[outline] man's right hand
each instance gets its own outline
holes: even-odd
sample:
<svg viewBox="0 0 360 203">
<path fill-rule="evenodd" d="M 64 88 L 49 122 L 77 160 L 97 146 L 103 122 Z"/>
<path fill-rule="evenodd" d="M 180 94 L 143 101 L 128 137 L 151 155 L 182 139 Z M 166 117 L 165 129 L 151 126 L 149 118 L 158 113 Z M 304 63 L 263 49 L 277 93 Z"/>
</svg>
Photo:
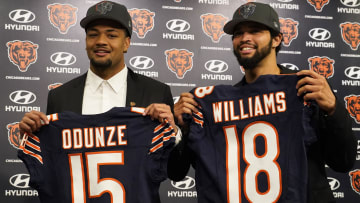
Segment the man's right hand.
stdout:
<svg viewBox="0 0 360 203">
<path fill-rule="evenodd" d="M 183 113 L 190 114 L 190 115 L 194 112 L 198 112 L 197 108 L 198 104 L 197 103 L 194 99 L 194 97 L 191 93 L 187 92 L 180 94 L 180 98 L 178 102 L 174 104 L 174 114 L 178 121 L 178 124 L 183 127 L 184 123 L 182 116 Z"/>
<path fill-rule="evenodd" d="M 37 131 L 44 125 L 47 124 L 45 125 L 49 124 L 49 121 L 47 117 L 44 113 L 37 111 L 33 111 L 26 113 L 22 119 L 19 124 L 20 132 L 20 136 L 24 135 L 25 132 L 30 133 Z"/>
</svg>

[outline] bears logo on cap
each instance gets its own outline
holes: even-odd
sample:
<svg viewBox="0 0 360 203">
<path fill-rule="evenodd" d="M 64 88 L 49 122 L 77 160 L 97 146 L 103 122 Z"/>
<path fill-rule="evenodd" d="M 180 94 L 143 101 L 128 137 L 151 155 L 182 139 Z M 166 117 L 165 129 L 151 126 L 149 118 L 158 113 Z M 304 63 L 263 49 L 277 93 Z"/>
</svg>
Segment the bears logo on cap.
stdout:
<svg viewBox="0 0 360 203">
<path fill-rule="evenodd" d="M 252 4 L 244 4 L 246 5 L 241 6 L 239 10 L 239 14 L 244 18 L 247 18 L 255 11 L 256 5 Z"/>
<path fill-rule="evenodd" d="M 111 2 L 103 1 L 105 2 L 98 3 L 96 6 L 96 11 L 97 11 L 102 14 L 106 14 L 108 12 L 112 10 L 112 8 L 113 4 Z"/>
</svg>

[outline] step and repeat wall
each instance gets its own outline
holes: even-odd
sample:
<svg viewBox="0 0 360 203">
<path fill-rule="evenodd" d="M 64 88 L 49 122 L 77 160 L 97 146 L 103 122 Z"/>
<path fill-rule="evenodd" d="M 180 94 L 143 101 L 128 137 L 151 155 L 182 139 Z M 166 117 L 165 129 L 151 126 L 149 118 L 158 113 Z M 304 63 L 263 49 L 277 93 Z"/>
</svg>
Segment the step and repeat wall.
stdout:
<svg viewBox="0 0 360 203">
<path fill-rule="evenodd" d="M 38 193 L 28 186 L 29 176 L 24 164 L 16 157 L 19 144 L 19 131 L 18 124 L 25 113 L 34 110 L 45 112 L 48 91 L 61 85 L 71 79 L 85 73 L 90 65 L 85 50 L 85 34 L 79 23 L 86 13 L 87 8 L 100 1 L 96 0 L 1 0 L 0 5 L 0 58 L 1 62 L 0 85 L 2 98 L 0 102 L 0 141 L 0 202 L 26 203 L 38 203 Z M 134 30 L 129 51 L 125 56 L 127 66 L 136 72 L 166 83 L 171 87 L 175 102 L 179 99 L 179 95 L 195 87 L 220 84 L 236 84 L 245 74 L 233 55 L 231 37 L 222 31 L 224 24 L 231 19 L 236 8 L 248 1 L 244 0 L 114 0 L 127 6 L 132 17 Z M 291 69 L 311 69 L 326 77 L 339 99 L 347 109 L 353 121 L 353 130 L 358 141 L 356 164 L 350 173 L 337 173 L 327 168 L 329 184 L 337 201 L 345 203 L 360 202 L 360 24 L 360 0 L 257 0 L 269 4 L 279 13 L 284 40 L 278 58 L 279 63 Z M 180 202 L 195 203 L 197 194 L 195 190 L 194 171 L 191 169 L 187 177 L 182 181 L 176 183 L 168 180 L 163 183 L 160 190 L 162 202 Z"/>
</svg>

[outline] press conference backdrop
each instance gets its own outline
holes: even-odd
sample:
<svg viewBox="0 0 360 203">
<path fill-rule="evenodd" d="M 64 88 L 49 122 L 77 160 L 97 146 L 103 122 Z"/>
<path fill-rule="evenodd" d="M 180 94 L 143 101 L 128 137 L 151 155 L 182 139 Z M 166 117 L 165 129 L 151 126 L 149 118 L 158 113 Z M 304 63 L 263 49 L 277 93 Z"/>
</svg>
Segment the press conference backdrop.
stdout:
<svg viewBox="0 0 360 203">
<path fill-rule="evenodd" d="M 16 156 L 19 143 L 19 135 L 18 124 L 25 112 L 33 110 L 45 112 L 48 91 L 86 72 L 89 66 L 85 50 L 85 33 L 78 23 L 86 14 L 86 9 L 99 0 L 1 0 L 0 5 L 0 57 L 1 61 L 0 84 L 2 98 L 0 102 L 0 124 L 1 128 L 0 157 L 0 175 L 1 187 L 0 202 L 26 203 L 39 203 L 37 192 L 28 186 L 29 176 L 25 166 Z M 230 20 L 235 9 L 247 1 L 243 0 L 115 0 L 126 5 L 133 19 L 134 31 L 129 52 L 125 55 L 127 66 L 136 72 L 164 82 L 170 86 L 176 103 L 181 92 L 188 91 L 194 87 L 221 84 L 236 84 L 243 76 L 243 72 L 232 53 L 231 37 L 222 31 L 223 25 Z M 360 0 L 257 0 L 269 4 L 279 13 L 284 40 L 277 61 L 291 69 L 311 69 L 327 77 L 338 97 L 343 102 L 353 120 L 353 130 L 357 139 L 357 162 L 351 172 L 342 174 L 327 169 L 329 184 L 338 202 L 348 203 L 360 201 L 360 33 Z M 194 172 L 192 169 L 183 181 L 175 183 L 168 180 L 161 185 L 161 198 L 163 202 L 196 202 Z M 180 56 L 186 60 L 179 60 Z M 140 12 L 144 18 L 139 17 Z"/>
</svg>

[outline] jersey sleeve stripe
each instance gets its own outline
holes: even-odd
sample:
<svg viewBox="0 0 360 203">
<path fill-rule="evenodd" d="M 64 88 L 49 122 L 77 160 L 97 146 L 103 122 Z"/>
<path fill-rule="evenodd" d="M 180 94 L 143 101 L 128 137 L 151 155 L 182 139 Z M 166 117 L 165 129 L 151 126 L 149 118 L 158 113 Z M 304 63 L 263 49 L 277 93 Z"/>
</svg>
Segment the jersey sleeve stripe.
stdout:
<svg viewBox="0 0 360 203">
<path fill-rule="evenodd" d="M 43 160 L 41 155 L 34 153 L 24 148 L 23 150 L 22 148 L 23 153 L 27 154 L 33 157 L 38 160 L 41 164 L 43 164 Z"/>
<path fill-rule="evenodd" d="M 154 130 L 154 134 L 155 133 L 161 130 L 167 123 L 163 123 L 159 124 Z"/>
<path fill-rule="evenodd" d="M 32 143 L 28 140 L 27 139 L 26 146 L 30 147 L 35 150 L 39 152 L 41 152 L 41 151 L 40 147 Z"/>
<path fill-rule="evenodd" d="M 163 146 L 163 142 L 161 142 L 155 146 L 154 147 L 150 149 L 150 153 L 152 153 L 156 151 L 162 147 Z"/>
</svg>

